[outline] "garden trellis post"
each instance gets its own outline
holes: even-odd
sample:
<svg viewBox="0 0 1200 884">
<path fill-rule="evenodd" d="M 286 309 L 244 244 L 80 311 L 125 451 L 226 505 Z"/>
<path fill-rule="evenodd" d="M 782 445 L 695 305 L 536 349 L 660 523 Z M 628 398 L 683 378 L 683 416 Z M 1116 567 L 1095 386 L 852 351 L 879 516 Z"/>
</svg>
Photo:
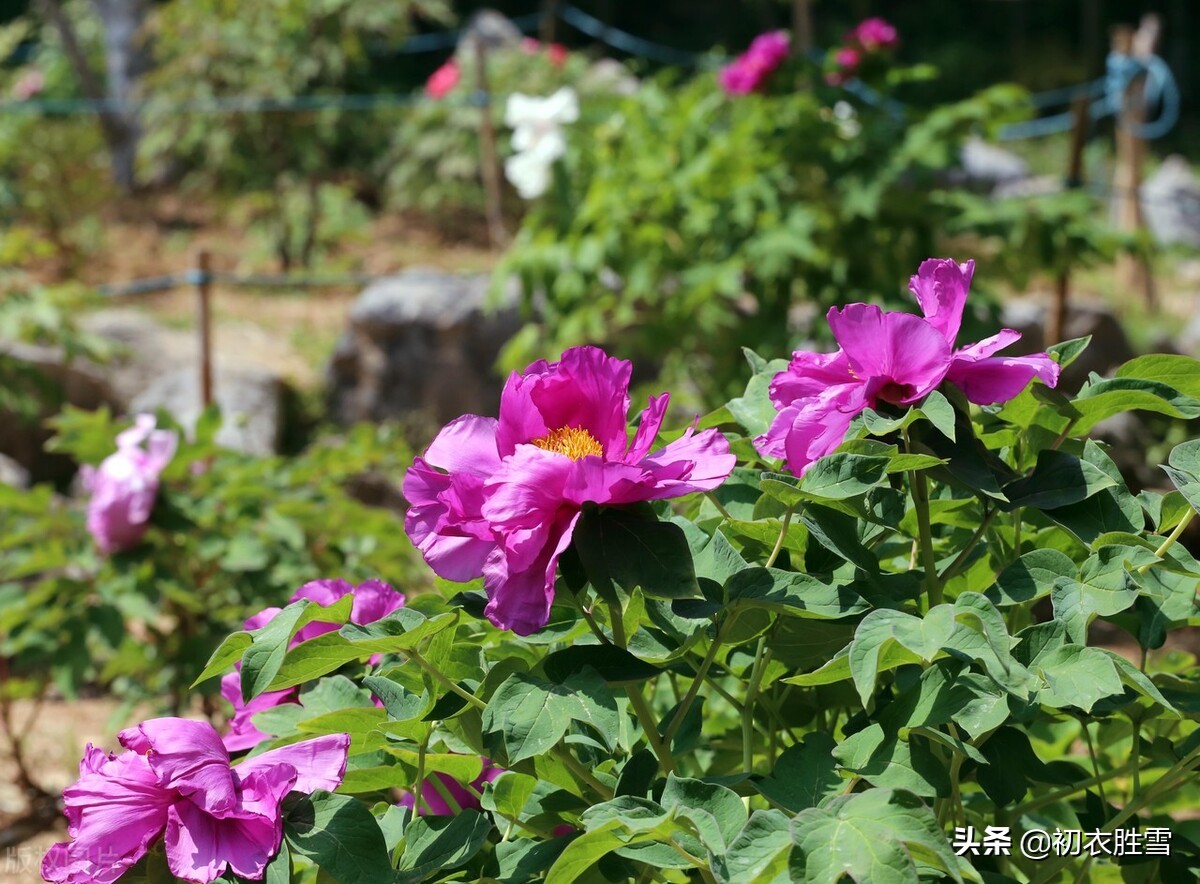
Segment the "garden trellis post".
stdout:
<svg viewBox="0 0 1200 884">
<path fill-rule="evenodd" d="M 480 131 L 481 169 L 485 191 L 485 209 L 490 239 L 494 247 L 501 247 L 506 244 L 508 239 L 503 220 L 500 166 L 492 108 L 492 99 L 489 88 L 487 68 L 487 48 L 483 39 L 477 35 L 473 40 L 477 72 L 477 93 L 480 106 Z"/>
<path fill-rule="evenodd" d="M 1071 107 L 1072 121 L 1070 149 L 1065 183 L 1068 189 L 1077 189 L 1083 185 L 1083 156 L 1090 120 L 1090 100 L 1082 95 L 1074 100 Z M 1056 278 L 1055 298 L 1045 331 L 1045 346 L 1049 347 L 1064 340 L 1064 331 L 1069 312 L 1070 268 L 1075 256 L 1067 254 Z"/>
<path fill-rule="evenodd" d="M 1145 141 L 1138 130 L 1146 122 L 1145 73 L 1140 73 L 1130 78 L 1121 97 L 1115 132 L 1116 155 L 1113 188 L 1117 204 L 1115 221 L 1120 232 L 1135 234 L 1145 229 L 1140 197 L 1145 151 Z M 1115 27 L 1112 32 L 1112 53 L 1144 60 L 1153 55 L 1161 32 L 1161 22 L 1157 15 L 1149 14 L 1142 19 L 1137 31 L 1126 25 Z M 1125 252 L 1118 259 L 1118 279 L 1123 285 L 1140 288 L 1148 307 L 1154 309 L 1156 302 L 1152 272 L 1147 258 Z"/>
<path fill-rule="evenodd" d="M 197 323 L 199 348 L 200 388 L 200 397 L 202 408 L 207 409 L 214 400 L 213 389 L 212 346 L 211 333 L 211 256 L 207 250 L 201 250 L 197 256 L 195 281 L 197 290 Z"/>
</svg>

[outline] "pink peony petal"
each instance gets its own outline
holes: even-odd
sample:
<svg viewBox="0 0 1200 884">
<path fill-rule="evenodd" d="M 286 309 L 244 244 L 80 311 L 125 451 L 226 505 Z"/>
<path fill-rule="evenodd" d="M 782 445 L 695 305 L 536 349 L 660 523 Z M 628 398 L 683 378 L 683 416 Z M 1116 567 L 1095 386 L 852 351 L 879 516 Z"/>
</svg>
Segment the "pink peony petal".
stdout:
<svg viewBox="0 0 1200 884">
<path fill-rule="evenodd" d="M 209 813 L 220 813 L 228 810 L 237 804 L 236 787 L 229 767 L 229 755 L 215 729 L 209 723 L 177 718 L 159 718 L 146 721 L 136 727 L 119 732 L 118 738 L 124 746 L 148 757 L 149 763 L 163 786 L 186 796 L 191 796 Z"/>
<path fill-rule="evenodd" d="M 339 786 L 345 774 L 350 739 L 347 734 L 334 734 L 270 750 L 247 759 L 234 766 L 233 770 L 242 780 L 257 772 L 267 771 L 280 766 L 293 768 L 296 777 L 292 790 L 308 793 L 317 790 L 333 791 Z"/>
<path fill-rule="evenodd" d="M 926 319 L 943 334 L 948 344 L 953 346 L 958 334 L 976 262 L 970 260 L 961 265 L 950 259 L 931 259 L 923 261 L 916 274 L 910 278 L 909 288 L 916 298 Z"/>
</svg>

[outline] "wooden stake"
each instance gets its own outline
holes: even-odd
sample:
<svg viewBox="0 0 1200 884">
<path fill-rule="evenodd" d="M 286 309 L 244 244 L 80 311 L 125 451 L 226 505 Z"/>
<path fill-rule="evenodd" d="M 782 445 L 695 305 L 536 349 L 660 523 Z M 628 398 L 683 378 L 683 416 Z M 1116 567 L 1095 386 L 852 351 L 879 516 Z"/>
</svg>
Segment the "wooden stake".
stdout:
<svg viewBox="0 0 1200 884">
<path fill-rule="evenodd" d="M 539 26 L 540 41 L 547 46 L 556 41 L 559 0 L 543 0 L 541 18 Z"/>
<path fill-rule="evenodd" d="M 1090 100 L 1086 97 L 1078 97 L 1071 103 L 1072 123 L 1070 149 L 1066 179 L 1066 188 L 1077 189 L 1083 185 L 1083 156 L 1090 119 Z M 1066 324 L 1069 313 L 1070 273 L 1070 260 L 1072 256 L 1068 255 L 1065 262 L 1056 279 L 1055 297 L 1045 330 L 1045 347 L 1064 341 Z"/>
<path fill-rule="evenodd" d="M 485 209 L 490 238 L 493 246 L 499 248 L 507 244 L 508 239 L 503 220 L 500 162 L 493 119 L 487 72 L 487 50 L 482 39 L 476 37 L 474 46 L 477 72 L 477 91 L 481 101 L 480 128 L 481 161 L 483 182 L 485 191 Z"/>
<path fill-rule="evenodd" d="M 1113 188 L 1117 203 L 1116 220 L 1118 229 L 1127 233 L 1137 233 L 1145 227 L 1140 198 L 1140 190 L 1145 153 L 1145 143 L 1134 130 L 1146 121 L 1146 110 L 1144 98 L 1145 76 L 1136 76 L 1130 81 L 1123 96 L 1115 134 L 1116 152 Z M 1161 25 L 1157 15 L 1145 15 L 1136 33 L 1128 25 L 1115 27 L 1112 32 L 1112 52 L 1142 58 L 1154 53 L 1161 30 Z M 1140 289 L 1149 310 L 1157 308 L 1153 277 L 1147 259 L 1123 252 L 1118 258 L 1117 269 L 1118 279 L 1122 285 Z"/>
<path fill-rule="evenodd" d="M 793 34 L 794 38 L 793 49 L 794 54 L 808 54 L 814 49 L 814 29 L 811 0 L 793 0 Z"/>
<path fill-rule="evenodd" d="M 211 256 L 207 250 L 202 250 L 197 254 L 196 275 L 197 301 L 197 317 L 200 369 L 200 395 L 202 408 L 207 409 L 213 402 L 213 380 L 210 295 L 211 281 Z"/>
</svg>

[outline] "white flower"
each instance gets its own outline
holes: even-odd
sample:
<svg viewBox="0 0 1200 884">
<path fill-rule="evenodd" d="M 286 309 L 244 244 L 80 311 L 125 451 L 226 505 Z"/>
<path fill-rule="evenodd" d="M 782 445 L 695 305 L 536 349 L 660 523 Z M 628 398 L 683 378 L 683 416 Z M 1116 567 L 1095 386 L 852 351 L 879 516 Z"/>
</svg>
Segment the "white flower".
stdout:
<svg viewBox="0 0 1200 884">
<path fill-rule="evenodd" d="M 549 186 L 553 163 L 566 153 L 566 140 L 561 130 L 562 125 L 576 122 L 579 117 L 578 99 L 574 90 L 564 87 L 548 97 L 542 98 L 515 93 L 508 98 L 504 123 L 513 129 L 512 145 L 515 152 L 505 163 L 505 175 L 524 199 L 534 199 L 545 193 Z"/>
</svg>

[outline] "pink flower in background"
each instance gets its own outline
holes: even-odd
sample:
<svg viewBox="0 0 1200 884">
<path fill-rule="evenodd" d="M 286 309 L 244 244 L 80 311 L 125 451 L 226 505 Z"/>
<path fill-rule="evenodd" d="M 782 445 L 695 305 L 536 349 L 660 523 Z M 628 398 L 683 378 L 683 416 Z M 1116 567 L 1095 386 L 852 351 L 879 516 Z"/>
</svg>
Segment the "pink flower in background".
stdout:
<svg viewBox="0 0 1200 884">
<path fill-rule="evenodd" d="M 18 101 L 27 101 L 39 95 L 45 89 L 45 76 L 39 68 L 30 68 L 22 73 L 20 77 L 16 80 L 11 88 L 12 98 Z"/>
<path fill-rule="evenodd" d="M 335 790 L 344 776 L 350 739 L 346 734 L 326 736 L 275 749 L 233 766 L 214 728 L 205 722 L 160 717 L 121 732 L 118 738 L 127 751 L 111 755 L 89 745 L 81 762 L 79 780 L 63 792 L 70 841 L 54 845 L 43 860 L 42 873 L 46 881 L 79 884 L 114 881 L 141 858 L 160 837 L 164 837 L 168 867 L 176 877 L 199 884 L 209 884 L 228 870 L 247 879 L 260 880 L 268 863 L 278 851 L 282 835 L 281 802 L 290 791 Z"/>
<path fill-rule="evenodd" d="M 342 579 L 324 579 L 303 584 L 290 598 L 290 602 L 308 599 L 327 607 L 349 594 L 353 596 L 350 622 L 366 626 L 383 618 L 405 605 L 406 597 L 385 582 L 372 578 L 356 586 Z M 298 702 L 298 691 L 294 688 L 260 694 L 248 702 L 243 701 L 239 670 L 222 677 L 221 694 L 234 707 L 234 714 L 229 721 L 229 731 L 224 738 L 225 748 L 232 753 L 250 749 L 268 737 L 253 724 L 252 717 L 258 713 L 284 704 Z M 339 629 L 335 624 L 315 621 L 301 628 L 291 640 L 289 647 L 294 647 L 302 642 Z M 245 621 L 244 628 L 251 631 L 264 627 L 282 610 L 271 606 Z M 370 658 L 371 665 L 376 665 L 383 656 L 376 654 Z"/>
<path fill-rule="evenodd" d="M 541 50 L 541 42 L 535 38 L 526 36 L 522 38 L 519 44 L 521 51 L 528 55 L 537 55 Z"/>
<path fill-rule="evenodd" d="M 452 58 L 432 73 L 426 82 L 425 89 L 426 95 L 433 100 L 440 100 L 447 96 L 458 84 L 461 78 L 461 70 L 456 60 Z"/>
<path fill-rule="evenodd" d="M 156 422 L 152 414 L 137 415 L 134 425 L 117 435 L 117 451 L 105 459 L 98 467 L 84 466 L 81 470 L 82 484 L 91 496 L 88 504 L 87 527 L 100 550 L 106 554 L 127 550 L 136 545 L 144 534 L 159 489 L 159 475 L 174 455 L 178 441 L 176 432 L 155 429 Z"/>
<path fill-rule="evenodd" d="M 457 781 L 445 774 L 437 773 L 423 781 L 421 792 L 422 807 L 417 811 L 419 815 L 452 816 L 465 809 L 481 810 L 480 799 Z M 493 781 L 506 771 L 502 768 L 495 765 L 490 759 L 482 757 L 482 772 L 469 786 L 475 792 L 481 792 L 486 784 Z M 406 807 L 413 808 L 415 804 L 415 795 L 407 792 L 400 800 L 399 805 Z M 451 806 L 434 783 L 435 777 L 457 805 L 457 808 Z"/>
<path fill-rule="evenodd" d="M 840 72 L 846 76 L 852 76 L 858 69 L 861 63 L 862 58 L 861 53 L 858 49 L 848 47 L 844 47 L 835 52 L 835 62 Z"/>
<path fill-rule="evenodd" d="M 898 33 L 896 28 L 884 19 L 877 17 L 872 17 L 863 21 L 856 26 L 849 36 L 849 40 L 856 43 L 868 52 L 893 49 L 898 43 Z"/>
<path fill-rule="evenodd" d="M 466 414 L 447 425 L 406 473 L 402 490 L 410 504 L 405 529 L 433 570 L 447 580 L 466 581 L 482 576 L 489 600 L 485 613 L 495 626 L 530 635 L 546 624 L 552 604 L 557 560 L 569 544 L 584 503 L 619 505 L 674 497 L 717 487 L 732 471 L 735 460 L 723 435 L 712 429 L 696 433 L 690 427 L 680 439 L 651 454 L 650 450 L 665 416 L 669 395 L 652 397 L 631 442 L 627 434 L 631 363 L 610 357 L 595 347 L 576 347 L 564 352 L 559 363 L 535 362 L 522 374 L 511 375 L 502 394 L 498 419 Z"/>
<path fill-rule="evenodd" d="M 728 95 L 743 95 L 760 90 L 770 76 L 786 59 L 790 50 L 790 37 L 785 31 L 763 33 L 754 39 L 746 52 L 722 69 L 718 76 L 719 82 Z"/>
<path fill-rule="evenodd" d="M 1060 367 L 1045 353 L 1024 357 L 993 357 L 994 353 L 1020 339 L 1020 333 L 1007 329 L 984 341 L 954 350 L 975 263 L 960 265 L 949 259 L 928 259 L 909 283 L 925 315 L 881 311 L 879 307 L 859 303 L 829 310 L 828 319 L 840 349 L 830 354 L 796 351 L 787 369 L 774 377 L 769 394 L 779 412 L 768 431 L 754 441 L 757 449 L 766 456 L 785 459 L 789 471 L 801 477 L 814 461 L 834 451 L 843 442 L 851 421 L 867 407 L 877 407 L 881 402 L 901 406 L 917 403 L 946 379 L 960 387 L 969 400 L 978 404 L 992 404 L 1014 398 L 1035 376 L 1053 388 L 1057 383 Z"/>
<path fill-rule="evenodd" d="M 557 67 L 561 67 L 566 64 L 569 56 L 569 51 L 565 45 L 556 42 L 549 44 L 546 50 L 547 57 L 551 64 Z"/>
</svg>

